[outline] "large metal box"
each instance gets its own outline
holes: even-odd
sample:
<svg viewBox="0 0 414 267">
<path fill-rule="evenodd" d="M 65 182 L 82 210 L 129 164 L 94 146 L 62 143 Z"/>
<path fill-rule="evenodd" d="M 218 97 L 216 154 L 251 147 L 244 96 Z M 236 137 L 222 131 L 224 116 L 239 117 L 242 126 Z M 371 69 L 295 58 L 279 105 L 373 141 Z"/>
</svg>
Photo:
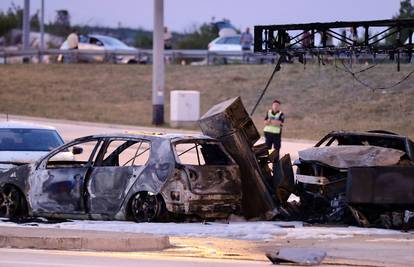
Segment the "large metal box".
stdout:
<svg viewBox="0 0 414 267">
<path fill-rule="evenodd" d="M 380 204 L 384 205 L 391 204 L 400 205 L 398 204 L 410 205 L 414 205 L 414 166 L 392 166 L 388 167 L 360 167 L 350 168 L 348 174 L 346 194 L 347 200 L 349 203 L 356 204 Z"/>
<path fill-rule="evenodd" d="M 238 131 L 242 132 L 250 146 L 251 146 L 259 140 L 260 136 L 253 122 L 245 109 L 240 97 L 236 97 L 213 106 L 207 113 L 203 115 L 199 122 L 202 132 L 206 135 L 216 138 L 232 134 Z"/>
<path fill-rule="evenodd" d="M 236 161 L 240 169 L 242 184 L 242 209 L 245 215 L 249 217 L 253 217 L 260 216 L 274 209 L 275 205 L 271 195 L 267 188 L 257 159 L 253 149 L 253 145 L 260 137 L 258 132 L 242 103 L 241 99 L 238 97 L 221 103 L 213 107 L 198 121 L 203 134 L 210 136 L 221 141 L 226 149 Z"/>
</svg>

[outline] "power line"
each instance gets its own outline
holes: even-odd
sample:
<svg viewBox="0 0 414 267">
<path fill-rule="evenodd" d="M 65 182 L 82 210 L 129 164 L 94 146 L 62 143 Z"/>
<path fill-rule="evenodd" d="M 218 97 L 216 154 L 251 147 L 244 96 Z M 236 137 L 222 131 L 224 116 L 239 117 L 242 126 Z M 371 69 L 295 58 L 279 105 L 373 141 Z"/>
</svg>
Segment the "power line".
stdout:
<svg viewBox="0 0 414 267">
<path fill-rule="evenodd" d="M 392 89 L 401 84 L 410 78 L 411 75 L 414 74 L 414 69 L 410 72 L 400 80 L 397 82 L 389 86 L 379 87 L 374 87 L 370 85 L 366 82 L 361 79 L 356 75 L 369 70 L 376 66 L 376 65 L 371 66 L 365 69 L 361 70 L 357 72 L 354 72 L 347 67 L 343 61 L 341 61 L 343 68 L 341 68 L 336 65 L 335 66 L 336 68 L 345 72 L 351 75 L 355 81 L 356 81 L 365 87 L 368 88 L 373 91 L 380 90 L 388 90 Z"/>
</svg>

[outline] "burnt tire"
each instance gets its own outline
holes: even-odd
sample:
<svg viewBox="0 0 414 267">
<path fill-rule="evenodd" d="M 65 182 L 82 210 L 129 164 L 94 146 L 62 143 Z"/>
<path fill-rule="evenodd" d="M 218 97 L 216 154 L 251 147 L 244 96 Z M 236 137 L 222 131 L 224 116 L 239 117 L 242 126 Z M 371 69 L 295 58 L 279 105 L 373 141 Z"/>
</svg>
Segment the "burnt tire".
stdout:
<svg viewBox="0 0 414 267">
<path fill-rule="evenodd" d="M 0 217 L 10 218 L 14 219 L 15 218 L 19 218 L 26 217 L 27 215 L 26 207 L 24 197 L 20 191 L 15 187 L 11 185 L 6 185 L 0 188 Z"/>
<path fill-rule="evenodd" d="M 151 193 L 147 192 L 140 192 L 135 194 L 131 202 L 131 214 L 134 221 L 139 222 L 153 222 L 159 220 L 162 216 L 164 212 L 164 203 L 161 197 Z"/>
</svg>

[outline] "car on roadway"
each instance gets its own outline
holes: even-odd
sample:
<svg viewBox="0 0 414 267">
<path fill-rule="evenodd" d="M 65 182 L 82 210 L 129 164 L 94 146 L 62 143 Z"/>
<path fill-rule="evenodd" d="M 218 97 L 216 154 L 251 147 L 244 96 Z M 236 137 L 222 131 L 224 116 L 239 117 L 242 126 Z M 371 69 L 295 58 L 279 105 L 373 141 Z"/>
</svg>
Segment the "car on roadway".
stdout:
<svg viewBox="0 0 414 267">
<path fill-rule="evenodd" d="M 138 50 L 135 48 L 127 45 L 123 42 L 115 38 L 109 36 L 94 34 L 88 35 L 80 35 L 78 49 L 80 50 L 84 50 L 85 52 L 77 56 L 77 61 L 84 62 L 113 62 L 119 64 L 127 64 L 146 63 L 147 59 L 146 57 L 138 58 Z M 102 54 L 93 54 L 93 51 L 112 52 L 118 52 L 122 54 L 113 56 L 109 54 L 108 55 Z M 64 62 L 71 56 L 66 56 L 62 54 L 58 56 L 58 62 Z M 68 50 L 68 46 L 67 41 L 64 41 L 59 50 Z M 89 55 L 87 52 L 88 51 L 92 52 Z"/>
<path fill-rule="evenodd" d="M 194 136 L 167 134 L 125 133 L 113 135 L 96 135 L 79 138 L 54 150 L 35 163 L 16 167 L 0 175 L 0 217 L 16 217 L 39 216 L 53 218 L 116 220 L 133 220 L 139 222 L 157 221 L 168 218 L 170 214 L 185 215 L 206 219 L 215 218 L 224 218 L 239 211 L 241 199 L 241 184 L 238 166 L 218 140 L 203 136 Z M 70 151 L 75 155 L 73 161 L 61 160 L 60 154 Z"/>
<path fill-rule="evenodd" d="M 54 127 L 38 125 L 29 123 L 7 121 L 0 123 L 0 172 L 3 172 L 15 166 L 34 162 L 52 150 L 64 144 L 64 142 L 62 138 Z M 60 155 L 65 159 L 65 158 L 69 160 L 74 156 L 69 153 Z"/>
</svg>

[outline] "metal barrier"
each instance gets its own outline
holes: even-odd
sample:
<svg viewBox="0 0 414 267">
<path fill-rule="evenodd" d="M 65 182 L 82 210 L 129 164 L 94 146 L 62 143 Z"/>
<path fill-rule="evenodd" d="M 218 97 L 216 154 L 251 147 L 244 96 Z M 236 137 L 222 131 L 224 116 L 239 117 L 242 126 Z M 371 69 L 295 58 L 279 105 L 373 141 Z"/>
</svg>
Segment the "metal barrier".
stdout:
<svg viewBox="0 0 414 267">
<path fill-rule="evenodd" d="M 138 49 L 137 51 L 115 50 L 70 50 L 50 49 L 42 51 L 33 49 L 28 51 L 16 50 L 0 50 L 0 63 L 5 64 L 19 63 L 23 62 L 40 63 L 42 58 L 49 57 L 48 63 L 56 63 L 63 62 L 67 63 L 82 62 L 87 62 L 91 61 L 96 62 L 125 63 L 152 63 L 152 49 Z M 247 63 L 257 63 L 274 62 L 277 57 L 276 54 L 259 55 L 249 51 L 219 51 L 197 50 L 165 50 L 165 58 L 171 63 L 176 63 L 181 64 L 184 59 L 185 63 L 198 61 L 203 64 L 224 63 L 232 62 Z M 130 62 L 124 59 L 130 59 Z"/>
</svg>

